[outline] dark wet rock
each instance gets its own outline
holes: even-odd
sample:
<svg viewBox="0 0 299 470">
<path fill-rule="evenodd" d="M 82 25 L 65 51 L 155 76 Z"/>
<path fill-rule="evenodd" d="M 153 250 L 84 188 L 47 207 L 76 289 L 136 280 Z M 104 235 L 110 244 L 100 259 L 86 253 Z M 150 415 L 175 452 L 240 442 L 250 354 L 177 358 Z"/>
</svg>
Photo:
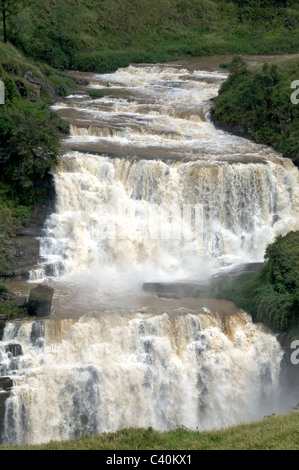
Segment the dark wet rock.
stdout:
<svg viewBox="0 0 299 470">
<path fill-rule="evenodd" d="M 27 297 L 25 296 L 18 296 L 17 300 L 16 301 L 18 307 L 21 308 L 26 308 L 27 306 Z"/>
<path fill-rule="evenodd" d="M 10 377 L 4 376 L 6 377 L 0 377 L 0 391 L 10 392 L 13 387 L 13 379 Z"/>
<path fill-rule="evenodd" d="M 244 272 L 251 272 L 258 271 L 268 264 L 265 262 L 255 262 L 253 263 L 247 263 L 238 265 L 228 269 L 216 274 L 210 279 L 210 283 L 216 282 L 220 279 L 222 278 L 233 277 L 238 276 Z"/>
<path fill-rule="evenodd" d="M 10 353 L 13 357 L 17 357 L 21 355 L 23 355 L 23 350 L 21 344 L 17 343 L 10 343 L 5 346 L 5 351 L 6 353 Z"/>
<path fill-rule="evenodd" d="M 6 323 L 6 315 L 0 315 L 0 341 L 2 340 L 5 327 Z"/>
<path fill-rule="evenodd" d="M 17 297 L 14 293 L 8 292 L 2 292 L 0 295 L 1 299 L 0 302 L 1 300 L 4 301 L 9 301 L 16 300 L 17 298 Z"/>
<path fill-rule="evenodd" d="M 75 82 L 80 85 L 85 85 L 85 86 L 89 84 L 89 81 L 87 79 L 81 78 L 75 78 Z"/>
<path fill-rule="evenodd" d="M 271 223 L 272 227 L 276 222 L 278 222 L 280 219 L 279 215 L 275 214 L 274 216 L 273 214 L 272 221 L 272 225 Z"/>
<path fill-rule="evenodd" d="M 52 299 L 54 294 L 54 289 L 48 286 L 41 284 L 35 288 L 30 291 L 29 300 L 27 306 L 28 314 L 39 317 L 44 317 L 50 315 L 52 303 Z"/>
<path fill-rule="evenodd" d="M 36 96 L 39 97 L 41 92 L 42 84 L 43 82 L 37 77 L 33 76 L 33 75 L 32 71 L 27 71 L 24 76 L 24 79 L 27 81 L 34 87 Z"/>
<path fill-rule="evenodd" d="M 0 444 L 4 443 L 3 442 L 3 437 L 4 429 L 5 411 L 5 403 L 10 394 L 9 392 L 1 391 L 0 392 Z"/>
<path fill-rule="evenodd" d="M 2 244 L 4 252 L 10 258 L 9 266 L 5 268 L 1 266 L 0 282 L 21 281 L 27 281 L 29 278 L 30 270 L 36 266 L 39 258 L 39 250 L 40 246 L 38 238 L 42 235 L 45 221 L 49 214 L 53 212 L 55 200 L 55 190 L 52 176 L 48 176 L 45 180 L 43 190 L 45 194 L 44 202 L 36 206 L 33 213 L 30 225 L 27 227 L 23 227 L 16 231 L 13 237 L 4 239 Z"/>
<path fill-rule="evenodd" d="M 44 344 L 44 337 L 45 331 L 43 319 L 38 321 L 36 321 L 32 322 L 32 325 L 30 337 L 31 344 L 35 347 L 42 347 Z"/>
<path fill-rule="evenodd" d="M 160 297 L 176 299 L 187 297 L 193 297 L 197 293 L 199 289 L 204 287 L 198 283 L 194 283 L 174 282 L 172 283 L 154 282 L 152 283 L 143 283 L 143 289 L 144 291 L 153 293 Z"/>
</svg>

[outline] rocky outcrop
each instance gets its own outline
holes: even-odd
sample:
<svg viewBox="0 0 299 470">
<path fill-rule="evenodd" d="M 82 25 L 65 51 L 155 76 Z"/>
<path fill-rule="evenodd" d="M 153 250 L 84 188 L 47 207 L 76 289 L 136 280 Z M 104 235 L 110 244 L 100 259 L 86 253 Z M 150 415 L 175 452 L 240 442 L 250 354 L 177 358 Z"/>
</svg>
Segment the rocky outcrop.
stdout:
<svg viewBox="0 0 299 470">
<path fill-rule="evenodd" d="M 6 291 L 0 291 L 0 305 L 2 305 L 0 315 L 0 341 L 1 341 L 6 322 L 15 319 L 15 320 L 27 318 L 29 315 L 39 317 L 45 317 L 50 315 L 51 311 L 53 294 L 54 294 L 54 289 L 44 284 L 41 284 L 30 290 L 29 299 L 25 296 Z M 13 345 L 12 345 L 10 352 L 15 356 L 20 354 L 16 352 L 20 350 Z M 5 303 L 7 303 L 7 309 Z"/>
<path fill-rule="evenodd" d="M 0 341 L 2 340 L 4 329 L 7 321 L 13 319 L 11 318 L 27 317 L 28 313 L 27 312 L 27 298 L 24 296 L 3 290 L 0 293 L 0 303 L 1 307 L 0 318 Z M 6 308 L 5 303 L 7 303 L 10 307 Z"/>
<path fill-rule="evenodd" d="M 43 203 L 36 205 L 29 226 L 21 228 L 2 241 L 1 246 L 2 253 L 9 259 L 8 267 L 1 266 L 0 275 L 0 282 L 17 281 L 28 281 L 30 270 L 36 265 L 39 257 L 39 242 L 38 237 L 42 236 L 42 232 L 46 218 L 53 212 L 55 200 L 55 190 L 52 176 L 49 175 L 44 182 L 44 188 L 45 198 Z"/>
<path fill-rule="evenodd" d="M 0 377 L 0 391 L 3 391 L 7 392 L 11 391 L 11 390 L 13 386 L 13 381 L 11 377 Z"/>
<path fill-rule="evenodd" d="M 187 297 L 194 297 L 200 288 L 205 287 L 198 283 L 184 282 L 174 282 L 170 283 L 162 282 L 147 282 L 149 283 L 144 283 L 142 287 L 144 291 L 154 293 L 159 297 L 175 299 L 179 299 Z"/>
<path fill-rule="evenodd" d="M 34 288 L 30 292 L 29 300 L 27 306 L 28 314 L 33 316 L 42 317 L 49 316 L 51 311 L 52 300 L 54 293 L 54 289 L 48 286 L 42 284 Z"/>
<path fill-rule="evenodd" d="M 35 90 L 35 92 L 31 94 L 30 99 L 32 101 L 36 101 L 38 97 L 40 97 L 42 85 L 42 81 L 37 77 L 33 76 L 33 75 L 32 71 L 27 71 L 24 76 L 25 80 L 29 82 L 33 87 Z"/>
</svg>

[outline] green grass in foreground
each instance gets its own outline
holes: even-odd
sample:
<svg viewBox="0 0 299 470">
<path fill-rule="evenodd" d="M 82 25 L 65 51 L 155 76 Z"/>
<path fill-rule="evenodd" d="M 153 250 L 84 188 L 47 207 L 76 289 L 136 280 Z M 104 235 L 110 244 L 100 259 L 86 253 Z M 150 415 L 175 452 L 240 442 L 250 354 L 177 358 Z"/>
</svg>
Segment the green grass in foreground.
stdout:
<svg viewBox="0 0 299 470">
<path fill-rule="evenodd" d="M 190 431 L 182 427 L 173 431 L 162 433 L 150 429 L 126 429 L 113 433 L 82 437 L 76 440 L 61 442 L 51 442 L 43 445 L 11 446 L 1 446 L 1 450 L 295 450 L 299 449 L 299 412 L 293 412 L 289 414 L 265 417 L 263 421 L 240 425 L 223 430 L 207 432 Z"/>
</svg>

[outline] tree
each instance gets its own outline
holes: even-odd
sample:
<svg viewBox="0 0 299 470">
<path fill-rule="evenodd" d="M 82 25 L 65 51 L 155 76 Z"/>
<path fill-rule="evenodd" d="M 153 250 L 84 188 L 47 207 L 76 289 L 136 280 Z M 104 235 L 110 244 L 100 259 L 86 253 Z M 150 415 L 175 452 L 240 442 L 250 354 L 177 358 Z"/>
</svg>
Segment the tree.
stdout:
<svg viewBox="0 0 299 470">
<path fill-rule="evenodd" d="M 3 38 L 5 44 L 7 41 L 7 18 L 12 15 L 16 15 L 20 10 L 25 8 L 28 4 L 28 0 L 0 0 L 1 1 L 0 6 L 0 11 L 2 18 L 3 34 Z"/>
<path fill-rule="evenodd" d="M 5 107 L 0 108 L 0 181 L 10 185 L 11 191 L 16 191 L 21 202 L 27 204 L 29 200 L 34 200 L 35 192 L 35 188 L 43 179 L 49 170 L 57 164 L 60 151 L 60 141 L 61 133 L 67 133 L 68 127 L 44 102 L 31 102 L 15 97 Z"/>
</svg>

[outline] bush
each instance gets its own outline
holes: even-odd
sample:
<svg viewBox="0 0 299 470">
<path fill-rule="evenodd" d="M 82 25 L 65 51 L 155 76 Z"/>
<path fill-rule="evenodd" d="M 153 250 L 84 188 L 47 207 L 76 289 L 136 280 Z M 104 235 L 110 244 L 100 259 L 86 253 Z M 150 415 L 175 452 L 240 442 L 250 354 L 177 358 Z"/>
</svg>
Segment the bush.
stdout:
<svg viewBox="0 0 299 470">
<path fill-rule="evenodd" d="M 1 284 L 0 282 L 0 294 L 4 292 L 7 293 L 8 291 L 7 286 L 5 284 Z"/>
<path fill-rule="evenodd" d="M 75 82 L 71 79 L 67 77 L 60 75 L 54 74 L 52 74 L 48 76 L 48 81 L 49 81 L 51 85 L 55 87 L 56 91 L 59 95 L 64 97 L 65 96 L 69 95 L 71 91 L 75 88 Z"/>
<path fill-rule="evenodd" d="M 7 301 L 0 303 L 0 315 L 5 315 L 7 319 L 13 319 L 17 318 L 20 314 L 20 310 L 18 307 L 16 302 L 14 301 Z"/>
<path fill-rule="evenodd" d="M 42 102 L 34 103 L 17 98 L 13 98 L 12 101 L 0 109 L 0 156 L 1 180 L 11 185 L 12 190 L 15 190 L 19 195 L 20 202 L 31 203 L 34 201 L 36 194 L 36 184 L 45 177 L 46 173 L 57 164 L 59 152 L 59 146 L 61 131 L 66 129 L 64 124 L 49 108 L 46 104 Z"/>
<path fill-rule="evenodd" d="M 271 146 L 286 157 L 291 158 L 295 164 L 299 166 L 299 148 L 298 144 L 299 134 L 299 106 L 295 106 L 291 101 L 291 81 L 298 79 L 299 58 L 285 60 L 276 64 L 247 68 L 242 63 L 238 63 L 236 59 L 230 64 L 231 75 L 221 88 L 218 96 L 214 101 L 214 107 L 211 114 L 213 120 L 236 130 L 240 134 L 257 142 Z"/>
</svg>

